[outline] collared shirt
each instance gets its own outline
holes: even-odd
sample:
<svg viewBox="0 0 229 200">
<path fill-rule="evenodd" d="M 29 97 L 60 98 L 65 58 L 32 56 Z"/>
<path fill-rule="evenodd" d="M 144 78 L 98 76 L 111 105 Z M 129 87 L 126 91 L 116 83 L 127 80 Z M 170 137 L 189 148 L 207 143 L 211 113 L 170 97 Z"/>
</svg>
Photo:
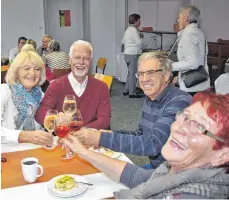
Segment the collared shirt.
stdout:
<svg viewBox="0 0 229 200">
<path fill-rule="evenodd" d="M 100 139 L 99 145 L 113 150 L 119 152 L 127 153 L 135 155 L 145 156 L 149 156 L 150 162 L 154 168 L 164 161 L 164 160 L 160 153 L 163 145 L 164 145 L 168 138 L 170 133 L 170 127 L 174 120 L 177 112 L 182 110 L 186 107 L 191 103 L 191 96 L 187 93 L 171 85 L 168 85 L 155 100 L 152 100 L 147 97 L 144 102 L 142 112 L 142 116 L 140 122 L 136 131 L 124 131 L 122 130 L 111 133 L 102 132 Z"/>
<path fill-rule="evenodd" d="M 10 62 L 18 55 L 19 51 L 18 47 L 16 47 L 12 49 L 11 50 L 9 54 L 9 60 Z"/>
<path fill-rule="evenodd" d="M 84 92 L 86 88 L 88 81 L 88 76 L 86 76 L 86 79 L 82 82 L 84 83 L 79 83 L 74 77 L 72 73 L 72 72 L 68 75 L 68 79 L 72 88 L 77 96 L 80 97 Z"/>
</svg>

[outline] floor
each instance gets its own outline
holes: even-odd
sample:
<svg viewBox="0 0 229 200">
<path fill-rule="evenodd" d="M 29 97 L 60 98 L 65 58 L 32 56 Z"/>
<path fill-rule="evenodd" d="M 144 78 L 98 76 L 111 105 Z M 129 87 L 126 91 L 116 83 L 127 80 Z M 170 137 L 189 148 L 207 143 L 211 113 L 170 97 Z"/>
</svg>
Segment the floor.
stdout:
<svg viewBox="0 0 229 200">
<path fill-rule="evenodd" d="M 125 84 L 118 81 L 118 80 L 114 79 L 113 82 L 111 92 L 111 104 L 112 108 L 111 119 L 111 129 L 114 130 L 134 130 L 136 129 L 138 124 L 141 117 L 141 112 L 144 99 L 145 98 L 135 99 L 131 99 L 127 96 L 123 96 L 122 94 Z M 142 165 L 146 163 L 150 163 L 148 157 L 139 156 L 127 155 L 136 165 Z"/>
</svg>

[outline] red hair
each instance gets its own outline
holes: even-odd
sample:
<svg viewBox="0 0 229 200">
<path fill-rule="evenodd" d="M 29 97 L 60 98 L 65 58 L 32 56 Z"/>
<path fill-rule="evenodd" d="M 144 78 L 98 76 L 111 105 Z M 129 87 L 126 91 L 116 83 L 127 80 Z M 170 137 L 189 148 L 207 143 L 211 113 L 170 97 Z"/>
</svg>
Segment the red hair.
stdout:
<svg viewBox="0 0 229 200">
<path fill-rule="evenodd" d="M 192 103 L 199 102 L 204 106 L 207 105 L 206 112 L 207 110 L 207 115 L 213 120 L 215 121 L 218 126 L 218 132 L 215 134 L 225 141 L 225 144 L 216 140 L 216 141 L 213 147 L 213 150 L 217 150 L 222 148 L 224 146 L 229 146 L 229 94 L 225 95 L 218 95 L 214 93 L 208 92 L 198 92 L 193 98 Z"/>
</svg>

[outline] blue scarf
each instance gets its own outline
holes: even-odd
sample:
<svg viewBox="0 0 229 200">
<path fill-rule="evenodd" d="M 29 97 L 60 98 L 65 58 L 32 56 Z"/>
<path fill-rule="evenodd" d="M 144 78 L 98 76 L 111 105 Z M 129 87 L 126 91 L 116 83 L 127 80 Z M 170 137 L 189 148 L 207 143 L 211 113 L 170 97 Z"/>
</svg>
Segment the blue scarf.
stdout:
<svg viewBox="0 0 229 200">
<path fill-rule="evenodd" d="M 11 87 L 12 95 L 12 99 L 14 103 L 14 104 L 18 111 L 18 115 L 14 117 L 14 121 L 16 128 L 16 130 L 20 129 L 25 130 L 35 130 L 35 126 L 34 117 L 36 111 L 39 107 L 40 102 L 42 93 L 40 87 L 36 86 L 29 92 L 25 89 L 23 85 L 18 83 L 16 83 Z"/>
</svg>

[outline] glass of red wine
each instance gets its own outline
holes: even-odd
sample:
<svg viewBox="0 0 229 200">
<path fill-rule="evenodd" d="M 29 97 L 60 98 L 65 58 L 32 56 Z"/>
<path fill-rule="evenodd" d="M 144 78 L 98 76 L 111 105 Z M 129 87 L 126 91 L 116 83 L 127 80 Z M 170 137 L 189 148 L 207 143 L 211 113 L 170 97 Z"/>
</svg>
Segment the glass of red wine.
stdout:
<svg viewBox="0 0 229 200">
<path fill-rule="evenodd" d="M 80 130 L 80 129 L 83 125 L 83 120 L 80 110 L 78 110 L 80 109 L 76 110 L 76 112 L 72 115 L 70 124 L 69 125 L 70 127 L 70 131 L 74 131 L 73 132 Z"/>
<path fill-rule="evenodd" d="M 55 134 L 60 138 L 65 138 L 70 132 L 69 119 L 67 115 L 63 114 L 58 114 L 56 118 L 55 125 Z M 61 157 L 61 159 L 65 159 L 64 160 L 73 158 L 74 157 L 74 153 L 71 151 L 66 151 L 66 154 Z"/>
</svg>

